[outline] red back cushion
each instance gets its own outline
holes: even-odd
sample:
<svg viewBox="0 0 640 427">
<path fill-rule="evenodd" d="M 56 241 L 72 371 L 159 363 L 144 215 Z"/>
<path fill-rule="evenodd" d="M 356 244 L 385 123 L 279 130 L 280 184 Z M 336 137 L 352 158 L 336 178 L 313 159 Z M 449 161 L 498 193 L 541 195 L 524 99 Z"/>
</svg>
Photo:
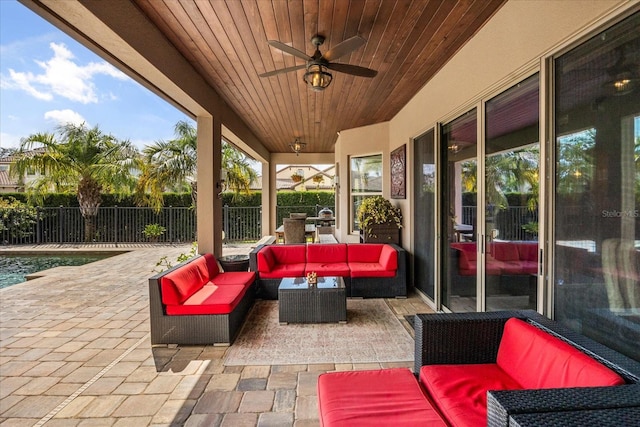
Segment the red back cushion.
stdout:
<svg viewBox="0 0 640 427">
<path fill-rule="evenodd" d="M 347 252 L 348 262 L 378 262 L 380 258 L 380 254 L 383 246 L 383 244 L 368 243 L 354 243 L 348 245 Z"/>
<path fill-rule="evenodd" d="M 386 270 L 397 270 L 398 267 L 397 252 L 392 246 L 388 245 L 383 245 L 380 255 L 379 262 L 382 267 Z"/>
<path fill-rule="evenodd" d="M 276 264 L 285 264 L 306 263 L 306 245 L 271 245 L 270 247 Z"/>
<path fill-rule="evenodd" d="M 202 288 L 208 280 L 203 277 L 202 270 L 205 261 L 203 256 L 184 265 L 162 277 L 161 282 L 162 300 L 164 304 L 181 304 L 197 291 Z"/>
<path fill-rule="evenodd" d="M 522 243 L 518 245 L 518 251 L 520 256 L 520 260 L 538 262 L 538 246 L 537 242 L 535 243 Z"/>
<path fill-rule="evenodd" d="M 306 246 L 306 261 L 314 263 L 345 263 L 347 259 L 347 244 L 311 244 Z"/>
<path fill-rule="evenodd" d="M 208 274 L 207 279 L 210 279 L 209 280 L 214 277 L 220 272 L 218 263 L 215 257 L 211 253 L 207 253 L 203 255 L 203 256 L 206 262 L 207 272 Z"/>
<path fill-rule="evenodd" d="M 491 252 L 496 260 L 505 261 L 518 261 L 520 258 L 517 245 L 513 243 L 501 242 L 492 243 L 490 247 Z"/>
<path fill-rule="evenodd" d="M 257 255 L 257 267 L 259 272 L 270 272 L 275 264 L 275 261 L 271 246 L 266 246 L 259 251 Z"/>
<path fill-rule="evenodd" d="M 567 343 L 519 319 L 511 318 L 506 322 L 502 339 L 498 352 L 497 363 L 504 371 L 518 382 L 525 389 L 606 386 L 625 384 L 623 378 L 611 370 Z"/>
</svg>

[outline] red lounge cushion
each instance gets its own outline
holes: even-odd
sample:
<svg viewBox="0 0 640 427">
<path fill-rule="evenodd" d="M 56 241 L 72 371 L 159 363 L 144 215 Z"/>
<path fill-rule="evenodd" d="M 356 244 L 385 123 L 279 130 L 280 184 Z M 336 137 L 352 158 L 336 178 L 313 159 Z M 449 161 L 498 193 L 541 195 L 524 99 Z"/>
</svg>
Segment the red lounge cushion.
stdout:
<svg viewBox="0 0 640 427">
<path fill-rule="evenodd" d="M 287 264 L 306 263 L 306 245 L 270 245 L 268 248 L 270 249 L 273 255 L 275 264 Z"/>
<path fill-rule="evenodd" d="M 383 245 L 380 252 L 379 262 L 382 268 L 386 270 L 397 270 L 398 267 L 397 252 L 392 246 L 388 245 Z"/>
<path fill-rule="evenodd" d="M 396 426 L 414 427 L 419 426 L 446 426 L 436 411 L 428 401 L 411 371 L 403 368 L 392 369 L 334 372 L 320 375 L 318 379 L 318 405 L 321 425 L 325 427 Z"/>
<path fill-rule="evenodd" d="M 347 259 L 348 263 L 359 262 L 369 263 L 374 262 L 378 262 L 380 258 L 380 254 L 383 246 L 383 244 L 368 244 L 355 243 L 347 245 Z"/>
<path fill-rule="evenodd" d="M 523 274 L 523 264 L 519 261 L 499 261 L 493 260 L 490 266 L 498 273 L 489 272 L 490 275 L 519 275 Z"/>
<path fill-rule="evenodd" d="M 206 262 L 206 265 L 208 272 L 207 280 L 217 275 L 220 271 L 218 263 L 215 257 L 210 253 L 207 253 L 203 255 L 203 256 Z"/>
<path fill-rule="evenodd" d="M 202 288 L 207 281 L 204 277 L 197 261 L 205 259 L 201 257 L 196 260 L 190 262 L 167 274 L 161 278 L 162 303 L 167 304 L 181 304 L 197 291 Z"/>
<path fill-rule="evenodd" d="M 535 243 L 522 243 L 518 244 L 518 250 L 520 257 L 520 261 L 527 261 L 532 262 L 537 264 L 538 260 L 538 246 L 537 242 Z"/>
<path fill-rule="evenodd" d="M 305 274 L 312 272 L 316 272 L 319 276 L 323 277 L 330 276 L 334 276 L 349 277 L 350 273 L 350 269 L 346 262 L 339 262 L 329 263 L 316 262 L 312 263 L 307 263 L 305 269 Z"/>
<path fill-rule="evenodd" d="M 347 244 L 314 244 L 312 245 L 307 245 L 306 250 L 306 262 L 309 263 L 345 263 L 346 266 L 347 256 Z"/>
<path fill-rule="evenodd" d="M 268 246 L 263 248 L 258 252 L 257 257 L 257 268 L 258 272 L 262 273 L 266 273 L 270 272 L 276 263 L 273 253 L 272 249 Z"/>
<path fill-rule="evenodd" d="M 495 242 L 489 245 L 489 249 L 495 259 L 501 261 L 520 261 L 520 256 L 518 251 L 518 247 L 516 244 L 508 242 Z"/>
<path fill-rule="evenodd" d="M 277 264 L 271 271 L 267 272 L 260 271 L 260 277 L 267 279 L 272 278 L 295 277 L 300 277 L 305 275 L 305 263 L 298 263 L 294 264 Z"/>
<path fill-rule="evenodd" d="M 255 272 L 223 272 L 225 273 L 220 273 L 211 279 L 212 283 L 219 286 L 236 285 L 241 285 L 246 287 L 253 283 L 255 279 Z"/>
<path fill-rule="evenodd" d="M 208 284 L 199 291 L 190 297 L 184 304 L 178 305 L 167 305 L 167 315 L 192 315 L 215 314 L 230 314 L 245 294 L 246 288 L 241 285 L 233 285 L 217 286 L 212 284 Z"/>
<path fill-rule="evenodd" d="M 488 390 L 500 390 L 521 389 L 520 385 L 503 371 L 495 364 L 462 364 L 460 365 L 431 365 L 423 366 L 420 371 L 420 381 L 426 389 L 431 397 L 434 404 L 452 425 L 474 427 L 487 425 L 486 395 Z"/>
<path fill-rule="evenodd" d="M 458 251 L 458 259 L 459 275 L 476 275 L 477 264 L 477 255 L 475 251 Z"/>
<path fill-rule="evenodd" d="M 519 319 L 511 318 L 506 322 L 501 342 L 498 350 L 497 363 L 505 372 L 516 380 L 526 389 L 602 386 L 622 385 L 624 381 L 619 375 L 567 343 Z"/>
<path fill-rule="evenodd" d="M 384 270 L 380 264 L 376 262 L 371 263 L 349 263 L 350 275 L 352 278 L 359 277 L 394 277 L 396 274 L 396 270 Z"/>
</svg>

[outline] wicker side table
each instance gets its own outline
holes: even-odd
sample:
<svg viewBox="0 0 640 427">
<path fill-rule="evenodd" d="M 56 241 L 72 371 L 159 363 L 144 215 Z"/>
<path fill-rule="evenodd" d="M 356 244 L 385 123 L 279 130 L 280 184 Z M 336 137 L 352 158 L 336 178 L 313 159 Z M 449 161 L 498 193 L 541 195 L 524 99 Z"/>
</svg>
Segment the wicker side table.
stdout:
<svg viewBox="0 0 640 427">
<path fill-rule="evenodd" d="M 221 256 L 218 260 L 221 266 L 225 272 L 238 271 L 248 271 L 249 267 L 249 255 L 227 255 L 225 256 Z"/>
<path fill-rule="evenodd" d="M 342 277 L 319 277 L 317 285 L 309 286 L 305 277 L 297 277 L 295 278 L 283 278 L 278 289 L 279 319 L 280 324 L 293 323 L 310 323 L 347 322 L 346 300 L 346 289 Z"/>
</svg>

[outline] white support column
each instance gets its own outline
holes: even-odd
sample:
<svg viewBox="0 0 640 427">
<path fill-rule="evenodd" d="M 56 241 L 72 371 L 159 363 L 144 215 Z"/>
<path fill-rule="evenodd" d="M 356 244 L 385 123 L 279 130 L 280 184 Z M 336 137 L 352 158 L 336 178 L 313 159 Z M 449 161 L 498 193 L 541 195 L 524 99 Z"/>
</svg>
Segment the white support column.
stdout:
<svg viewBox="0 0 640 427">
<path fill-rule="evenodd" d="M 268 235 L 272 235 L 276 232 L 271 230 L 271 202 L 270 198 L 272 193 L 270 184 L 272 181 L 270 173 L 270 163 L 263 162 L 261 163 L 262 185 L 261 201 L 262 211 L 261 219 L 262 223 L 261 232 L 263 236 Z"/>
<path fill-rule="evenodd" d="M 198 253 L 212 253 L 217 257 L 222 256 L 222 205 L 218 195 L 220 191 L 221 147 L 221 123 L 211 117 L 197 117 L 197 181 L 198 185 L 197 206 L 197 225 Z"/>
</svg>

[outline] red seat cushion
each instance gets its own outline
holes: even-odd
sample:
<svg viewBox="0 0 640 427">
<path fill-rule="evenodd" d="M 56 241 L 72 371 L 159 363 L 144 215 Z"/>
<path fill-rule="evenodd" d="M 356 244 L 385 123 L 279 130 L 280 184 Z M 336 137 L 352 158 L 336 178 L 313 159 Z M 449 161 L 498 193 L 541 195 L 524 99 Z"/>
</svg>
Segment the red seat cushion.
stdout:
<svg viewBox="0 0 640 427">
<path fill-rule="evenodd" d="M 316 274 L 321 277 L 334 276 L 349 277 L 350 273 L 350 269 L 346 262 L 331 262 L 333 263 L 313 262 L 311 263 L 307 262 L 305 270 L 305 274 L 312 272 L 318 273 Z"/>
<path fill-rule="evenodd" d="M 391 369 L 335 372 L 320 375 L 318 379 L 318 405 L 321 425 L 325 427 L 392 426 L 404 426 L 408 427 L 423 426 L 447 426 L 427 399 L 411 371 L 404 368 Z"/>
<path fill-rule="evenodd" d="M 611 370 L 567 343 L 519 319 L 511 318 L 506 322 L 501 342 L 498 350 L 497 363 L 505 372 L 521 384 L 523 388 L 531 389 L 622 385 L 624 381 L 621 377 Z"/>
<path fill-rule="evenodd" d="M 297 263 L 295 264 L 278 264 L 273 267 L 271 271 L 267 272 L 260 271 L 259 273 L 261 278 L 267 279 L 272 278 L 295 277 L 300 277 L 306 275 L 305 271 L 306 263 Z"/>
<path fill-rule="evenodd" d="M 420 381 L 428 392 L 435 405 L 452 425 L 473 427 L 487 425 L 486 395 L 488 390 L 498 390 L 521 389 L 520 385 L 508 375 L 496 364 L 467 364 L 465 365 L 433 365 L 423 366 L 420 371 Z"/>
<path fill-rule="evenodd" d="M 194 294 L 182 304 L 178 305 L 167 305 L 167 315 L 191 315 L 214 314 L 227 314 L 231 313 L 241 300 L 245 293 L 247 288 L 242 285 L 233 285 L 217 286 L 213 284 L 207 284 L 199 291 Z"/>
<path fill-rule="evenodd" d="M 211 279 L 212 283 L 219 286 L 234 285 L 242 285 L 246 287 L 253 283 L 255 279 L 255 272 L 223 272 L 225 273 L 220 273 Z"/>
<path fill-rule="evenodd" d="M 385 270 L 379 263 L 376 262 L 372 263 L 349 263 L 350 275 L 352 278 L 361 277 L 394 277 L 396 274 L 396 270 Z"/>
</svg>

